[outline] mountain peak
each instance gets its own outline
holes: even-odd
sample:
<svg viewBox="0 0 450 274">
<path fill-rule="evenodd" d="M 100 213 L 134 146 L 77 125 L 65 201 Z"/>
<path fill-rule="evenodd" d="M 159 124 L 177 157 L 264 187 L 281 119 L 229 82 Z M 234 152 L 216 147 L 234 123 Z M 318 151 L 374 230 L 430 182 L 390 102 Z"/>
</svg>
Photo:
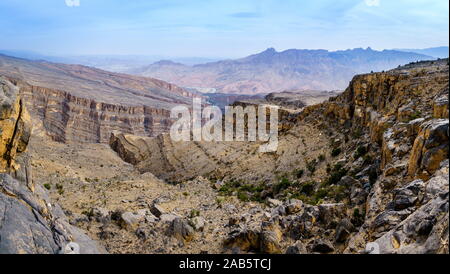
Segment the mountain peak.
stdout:
<svg viewBox="0 0 450 274">
<path fill-rule="evenodd" d="M 269 48 L 268 48 L 264 51 L 261 53 L 276 53 L 278 52 L 274 49 L 276 48 L 271 47 Z"/>
</svg>

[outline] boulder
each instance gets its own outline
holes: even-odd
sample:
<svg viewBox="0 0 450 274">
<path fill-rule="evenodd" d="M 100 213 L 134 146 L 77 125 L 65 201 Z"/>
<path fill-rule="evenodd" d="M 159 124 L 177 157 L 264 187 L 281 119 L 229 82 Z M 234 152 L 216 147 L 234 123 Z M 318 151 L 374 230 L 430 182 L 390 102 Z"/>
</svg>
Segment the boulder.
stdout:
<svg viewBox="0 0 450 274">
<path fill-rule="evenodd" d="M 170 235 L 182 242 L 188 242 L 192 240 L 194 236 L 194 230 L 185 219 L 179 218 L 175 218 L 172 222 L 170 226 L 169 231 Z"/>
<path fill-rule="evenodd" d="M 325 253 L 329 253 L 334 251 L 334 247 L 332 243 L 329 241 L 325 239 L 316 239 L 315 241 L 314 239 L 310 245 L 310 249 L 312 252 Z"/>
<path fill-rule="evenodd" d="M 280 245 L 280 242 L 282 238 L 282 233 L 279 227 L 276 223 L 268 221 L 264 221 L 266 222 L 262 222 L 261 234 L 260 239 L 261 243 L 260 244 L 261 251 L 262 253 L 273 254 L 278 254 L 282 253 Z"/>
<path fill-rule="evenodd" d="M 160 206 L 154 203 L 150 208 L 150 212 L 155 216 L 159 218 L 162 215 L 166 213 Z"/>
<path fill-rule="evenodd" d="M 125 212 L 120 215 L 119 225 L 123 228 L 129 230 L 136 230 L 139 225 L 139 223 L 145 220 L 145 216 L 143 215 L 130 212 Z"/>
<path fill-rule="evenodd" d="M 285 254 L 307 254 L 307 250 L 305 246 L 304 246 L 302 242 L 298 241 L 293 245 L 288 247 L 286 250 Z"/>
<path fill-rule="evenodd" d="M 202 217 L 199 216 L 192 218 L 189 223 L 196 231 L 203 231 L 205 226 L 205 219 Z"/>
</svg>

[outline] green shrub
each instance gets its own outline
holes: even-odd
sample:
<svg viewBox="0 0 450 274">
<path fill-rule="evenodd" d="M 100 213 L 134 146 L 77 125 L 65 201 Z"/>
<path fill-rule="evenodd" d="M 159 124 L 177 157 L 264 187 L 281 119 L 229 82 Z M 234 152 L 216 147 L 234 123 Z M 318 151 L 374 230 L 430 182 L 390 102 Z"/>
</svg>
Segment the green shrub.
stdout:
<svg viewBox="0 0 450 274">
<path fill-rule="evenodd" d="M 301 184 L 299 192 L 306 195 L 312 195 L 313 191 L 314 193 L 315 182 L 306 182 L 302 184 Z"/>
<path fill-rule="evenodd" d="M 333 157 L 334 157 L 338 156 L 341 152 L 341 148 L 336 148 L 332 150 L 331 155 Z"/>
<path fill-rule="evenodd" d="M 247 193 L 240 191 L 239 191 L 237 195 L 238 199 L 244 202 L 248 202 L 249 201 L 249 197 L 248 197 Z"/>
<path fill-rule="evenodd" d="M 51 188 L 51 185 L 48 183 L 46 183 L 43 185 L 45 189 L 46 188 L 48 190 L 52 189 Z"/>
<path fill-rule="evenodd" d="M 313 161 L 308 161 L 306 162 L 306 166 L 309 172 L 312 174 L 315 172 L 317 163 L 316 160 L 311 160 Z"/>
<path fill-rule="evenodd" d="M 321 154 L 320 156 L 319 154 L 318 161 L 319 162 L 321 162 L 325 160 L 325 155 Z"/>
<path fill-rule="evenodd" d="M 282 178 L 274 187 L 274 192 L 277 193 L 281 192 L 281 191 L 286 189 L 290 187 L 291 186 L 291 182 L 286 178 Z"/>
<path fill-rule="evenodd" d="M 304 172 L 304 171 L 305 170 L 302 169 L 294 171 L 294 175 L 298 178 L 301 178 L 303 176 Z"/>
<path fill-rule="evenodd" d="M 200 216 L 200 211 L 195 209 L 192 209 L 189 215 L 190 218 L 192 218 Z"/>
<path fill-rule="evenodd" d="M 333 168 L 330 173 L 330 175 L 323 183 L 323 185 L 332 185 L 338 183 L 342 177 L 343 177 L 347 174 L 348 170 L 344 168 L 343 167 L 341 164 L 336 164 Z"/>
<path fill-rule="evenodd" d="M 365 155 L 367 152 L 367 150 L 365 146 L 358 146 L 354 155 L 355 160 L 356 159 L 360 158 L 360 157 Z"/>
</svg>

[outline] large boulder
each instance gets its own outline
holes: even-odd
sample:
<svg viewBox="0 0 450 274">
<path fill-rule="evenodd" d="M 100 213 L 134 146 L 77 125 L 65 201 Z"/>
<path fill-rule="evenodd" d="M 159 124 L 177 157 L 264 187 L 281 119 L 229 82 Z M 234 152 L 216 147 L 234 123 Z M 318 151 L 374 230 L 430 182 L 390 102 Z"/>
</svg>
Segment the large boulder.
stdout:
<svg viewBox="0 0 450 274">
<path fill-rule="evenodd" d="M 427 180 L 439 167 L 441 162 L 446 159 L 448 159 L 449 127 L 449 119 L 433 119 L 422 124 L 420 132 L 414 142 L 408 166 L 408 175 L 411 177 L 416 177 Z"/>
</svg>

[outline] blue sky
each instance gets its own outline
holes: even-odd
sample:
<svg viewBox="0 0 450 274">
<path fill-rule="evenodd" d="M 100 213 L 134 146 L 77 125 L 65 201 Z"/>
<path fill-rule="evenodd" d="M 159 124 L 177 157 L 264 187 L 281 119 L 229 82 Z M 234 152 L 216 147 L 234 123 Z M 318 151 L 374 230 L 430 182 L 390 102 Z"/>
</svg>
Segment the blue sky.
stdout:
<svg viewBox="0 0 450 274">
<path fill-rule="evenodd" d="M 375 49 L 396 48 L 420 48 L 449 45 L 449 5 L 448 0 L 256 0 L 0 0 L 0 49 L 27 50 L 56 55 L 113 54 L 157 55 L 179 57 L 240 57 L 274 47 L 278 50 L 293 48 L 334 50 L 369 46 Z"/>
</svg>

